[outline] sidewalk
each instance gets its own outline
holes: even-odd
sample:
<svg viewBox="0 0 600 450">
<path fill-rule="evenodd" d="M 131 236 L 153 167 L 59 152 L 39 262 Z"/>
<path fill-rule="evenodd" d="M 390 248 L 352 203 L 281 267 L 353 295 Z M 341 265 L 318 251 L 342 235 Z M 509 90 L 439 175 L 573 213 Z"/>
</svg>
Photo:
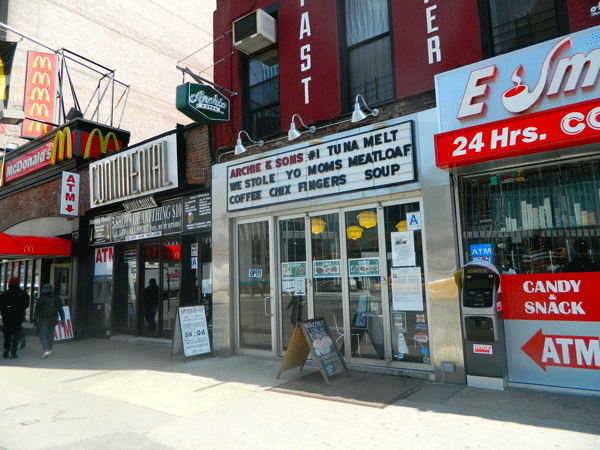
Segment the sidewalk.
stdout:
<svg viewBox="0 0 600 450">
<path fill-rule="evenodd" d="M 171 361 L 171 343 L 130 339 L 87 339 L 56 344 L 50 358 L 42 360 L 40 343 L 32 335 L 16 360 L 0 360 L 0 449 L 12 450 L 60 449 L 179 449 L 446 449 L 484 448 L 489 449 L 600 449 L 600 397 L 568 395 L 513 388 L 503 391 L 492 391 L 406 378 L 354 372 L 350 378 L 340 375 L 332 378 L 328 388 L 314 367 L 285 371 L 277 381 L 280 361 L 244 356 L 225 358 L 206 356 L 186 359 L 179 355 Z"/>
</svg>

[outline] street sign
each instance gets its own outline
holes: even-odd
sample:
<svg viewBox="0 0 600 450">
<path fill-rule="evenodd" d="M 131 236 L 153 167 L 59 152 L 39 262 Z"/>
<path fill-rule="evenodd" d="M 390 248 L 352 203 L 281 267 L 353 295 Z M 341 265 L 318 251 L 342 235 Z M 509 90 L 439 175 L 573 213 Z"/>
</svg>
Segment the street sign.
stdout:
<svg viewBox="0 0 600 450">
<path fill-rule="evenodd" d="M 80 175 L 76 173 L 63 172 L 62 182 L 60 214 L 75 216 L 78 216 L 79 188 Z"/>
</svg>

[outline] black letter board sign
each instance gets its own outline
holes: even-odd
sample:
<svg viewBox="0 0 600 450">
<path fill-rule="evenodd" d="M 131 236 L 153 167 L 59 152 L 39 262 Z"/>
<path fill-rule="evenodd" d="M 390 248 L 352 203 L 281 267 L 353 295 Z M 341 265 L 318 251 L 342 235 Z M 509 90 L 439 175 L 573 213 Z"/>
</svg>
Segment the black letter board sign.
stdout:
<svg viewBox="0 0 600 450">
<path fill-rule="evenodd" d="M 349 375 L 347 368 L 335 343 L 331 337 L 327 326 L 323 318 L 302 322 L 298 322 L 288 346 L 284 360 L 277 376 L 278 379 L 280 374 L 285 371 L 299 366 L 303 367 L 310 352 L 313 357 L 319 369 L 327 384 L 330 384 L 328 378 L 333 375 L 344 372 Z"/>
</svg>

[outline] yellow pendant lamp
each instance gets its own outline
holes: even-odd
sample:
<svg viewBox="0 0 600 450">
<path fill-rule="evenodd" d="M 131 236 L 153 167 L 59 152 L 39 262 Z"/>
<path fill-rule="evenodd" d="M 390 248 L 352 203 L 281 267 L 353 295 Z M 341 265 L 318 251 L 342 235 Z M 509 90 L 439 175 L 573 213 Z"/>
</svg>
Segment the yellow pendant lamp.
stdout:
<svg viewBox="0 0 600 450">
<path fill-rule="evenodd" d="M 317 217 L 318 218 L 315 218 L 311 219 L 311 232 L 314 234 L 319 234 L 324 231 L 324 230 L 326 226 L 326 222 L 321 219 Z"/>
<path fill-rule="evenodd" d="M 347 228 L 347 237 L 352 240 L 356 240 L 360 238 L 362 236 L 363 232 L 362 228 L 358 226 L 351 226 Z"/>
<path fill-rule="evenodd" d="M 377 216 L 375 212 L 371 211 L 364 211 L 357 215 L 357 217 L 360 225 L 361 226 L 365 228 L 371 228 L 377 225 Z"/>
</svg>

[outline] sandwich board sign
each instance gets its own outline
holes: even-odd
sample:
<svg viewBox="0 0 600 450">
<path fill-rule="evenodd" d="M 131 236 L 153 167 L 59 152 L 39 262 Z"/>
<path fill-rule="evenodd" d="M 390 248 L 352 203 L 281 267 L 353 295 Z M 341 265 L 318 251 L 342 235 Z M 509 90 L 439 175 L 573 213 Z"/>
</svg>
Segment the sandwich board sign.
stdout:
<svg viewBox="0 0 600 450">
<path fill-rule="evenodd" d="M 330 385 L 328 377 L 340 373 L 346 373 L 349 377 L 349 372 L 343 359 L 335 343 L 331 337 L 329 330 L 323 318 L 320 318 L 297 323 L 293 334 L 291 338 L 283 361 L 277 376 L 278 379 L 282 372 L 299 366 L 301 371 L 309 354 L 313 357 L 327 385 Z"/>
<path fill-rule="evenodd" d="M 176 317 L 175 329 L 172 347 L 171 360 L 175 354 L 182 354 L 186 357 L 204 354 L 211 352 L 206 316 L 204 306 L 191 306 L 189 307 L 179 307 Z"/>
</svg>

